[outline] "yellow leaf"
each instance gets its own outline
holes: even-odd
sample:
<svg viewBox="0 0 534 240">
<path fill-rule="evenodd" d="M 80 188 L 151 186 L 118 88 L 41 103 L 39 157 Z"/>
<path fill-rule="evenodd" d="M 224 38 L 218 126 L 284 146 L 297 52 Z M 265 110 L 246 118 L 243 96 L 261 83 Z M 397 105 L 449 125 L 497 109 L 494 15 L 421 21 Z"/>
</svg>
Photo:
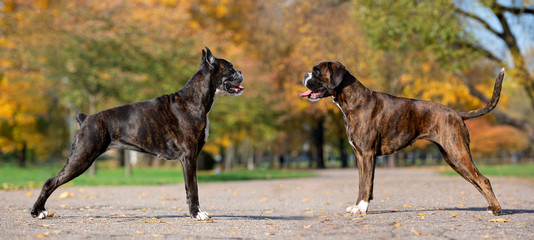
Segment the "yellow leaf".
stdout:
<svg viewBox="0 0 534 240">
<path fill-rule="evenodd" d="M 416 230 L 412 228 L 411 231 L 414 235 L 419 236 L 421 235 L 421 233 L 416 231 Z"/>
<path fill-rule="evenodd" d="M 74 197 L 75 195 L 74 193 L 64 192 L 60 194 L 59 197 L 60 199 L 71 198 L 69 197 Z"/>
<path fill-rule="evenodd" d="M 498 218 L 496 219 L 489 219 L 488 222 L 498 222 L 502 223 L 507 222 L 512 222 L 512 221 L 502 218 Z"/>
<path fill-rule="evenodd" d="M 425 220 L 427 218 L 425 216 L 421 216 L 421 219 Z"/>
<path fill-rule="evenodd" d="M 403 223 L 397 221 L 395 222 L 394 223 L 395 228 L 396 227 L 401 227 L 399 226 L 403 225 Z"/>
<path fill-rule="evenodd" d="M 53 212 L 47 215 L 49 216 L 46 217 L 53 217 L 55 214 L 55 212 Z"/>
<path fill-rule="evenodd" d="M 136 231 L 136 234 L 145 234 L 145 232 L 140 231 Z"/>
<path fill-rule="evenodd" d="M 305 225 L 304 228 L 307 229 L 311 228 L 311 225 Z"/>
<path fill-rule="evenodd" d="M 237 232 L 233 231 L 229 233 L 233 234 L 237 234 Z"/>
<path fill-rule="evenodd" d="M 408 208 L 412 208 L 414 206 L 408 205 L 403 205 L 403 207 Z"/>
<path fill-rule="evenodd" d="M 25 196 L 29 196 L 27 197 L 32 196 L 32 193 L 31 192 L 27 192 L 25 195 Z"/>
</svg>

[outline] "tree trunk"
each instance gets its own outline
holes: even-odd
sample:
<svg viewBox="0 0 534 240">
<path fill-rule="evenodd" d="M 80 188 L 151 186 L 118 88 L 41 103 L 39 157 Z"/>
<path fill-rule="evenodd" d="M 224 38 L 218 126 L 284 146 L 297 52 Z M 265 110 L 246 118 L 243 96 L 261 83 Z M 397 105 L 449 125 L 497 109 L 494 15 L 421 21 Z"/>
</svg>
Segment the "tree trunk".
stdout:
<svg viewBox="0 0 534 240">
<path fill-rule="evenodd" d="M 340 157 L 341 163 L 341 167 L 343 168 L 347 168 L 348 166 L 348 156 L 345 149 L 345 138 L 341 137 L 338 138 L 339 144 Z"/>
<path fill-rule="evenodd" d="M 317 120 L 317 125 L 315 126 L 317 127 L 312 130 L 313 136 L 312 138 L 316 151 L 317 168 L 322 169 L 326 168 L 325 167 L 324 156 L 323 148 L 324 142 L 324 125 L 325 121 L 324 117 L 322 117 Z"/>
<path fill-rule="evenodd" d="M 234 164 L 235 158 L 235 150 L 233 146 L 230 145 L 225 148 L 224 166 L 224 170 L 227 171 L 231 170 Z"/>
<path fill-rule="evenodd" d="M 89 97 L 89 115 L 96 113 L 96 95 L 92 94 L 90 94 Z M 92 177 L 96 176 L 97 169 L 96 168 L 96 159 L 92 164 L 89 169 L 89 173 L 90 177 Z"/>
<path fill-rule="evenodd" d="M 18 159 L 18 166 L 21 167 L 26 167 L 27 157 L 27 153 L 26 155 L 27 150 L 27 146 L 24 142 L 21 150 L 20 157 Z"/>
</svg>

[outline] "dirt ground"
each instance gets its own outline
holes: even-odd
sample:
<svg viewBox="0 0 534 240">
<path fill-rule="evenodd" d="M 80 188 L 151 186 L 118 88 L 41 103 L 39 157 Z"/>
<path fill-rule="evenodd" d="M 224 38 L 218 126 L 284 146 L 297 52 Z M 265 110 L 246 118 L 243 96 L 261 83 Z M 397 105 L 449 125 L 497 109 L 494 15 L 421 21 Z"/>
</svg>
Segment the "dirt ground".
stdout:
<svg viewBox="0 0 534 240">
<path fill-rule="evenodd" d="M 487 203 L 480 193 L 471 185 L 459 176 L 448 177 L 427 169 L 378 169 L 375 177 L 374 200 L 370 202 L 368 214 L 364 216 L 345 214 L 345 208 L 355 202 L 357 193 L 357 171 L 353 169 L 319 171 L 319 177 L 300 179 L 214 183 L 201 183 L 199 187 L 201 208 L 213 217 L 210 221 L 194 221 L 186 215 L 185 191 L 182 185 L 120 187 L 64 187 L 56 190 L 47 203 L 47 210 L 55 215 L 43 220 L 31 218 L 29 211 L 40 190 L 0 191 L 0 239 L 84 239 L 88 238 L 105 239 L 216 239 L 418 239 L 534 239 L 534 181 L 526 179 L 489 177 L 497 197 L 503 208 L 502 216 L 493 216 L 486 212 Z"/>
</svg>

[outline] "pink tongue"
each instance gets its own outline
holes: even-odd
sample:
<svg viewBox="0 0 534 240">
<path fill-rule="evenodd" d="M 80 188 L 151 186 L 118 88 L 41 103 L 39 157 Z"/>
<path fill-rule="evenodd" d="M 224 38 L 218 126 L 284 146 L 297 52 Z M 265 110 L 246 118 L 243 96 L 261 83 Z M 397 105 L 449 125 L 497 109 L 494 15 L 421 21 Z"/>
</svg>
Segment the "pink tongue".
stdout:
<svg viewBox="0 0 534 240">
<path fill-rule="evenodd" d="M 300 97 L 304 97 L 308 96 L 313 92 L 310 90 L 305 91 L 307 92 L 301 93 L 299 95 Z"/>
</svg>

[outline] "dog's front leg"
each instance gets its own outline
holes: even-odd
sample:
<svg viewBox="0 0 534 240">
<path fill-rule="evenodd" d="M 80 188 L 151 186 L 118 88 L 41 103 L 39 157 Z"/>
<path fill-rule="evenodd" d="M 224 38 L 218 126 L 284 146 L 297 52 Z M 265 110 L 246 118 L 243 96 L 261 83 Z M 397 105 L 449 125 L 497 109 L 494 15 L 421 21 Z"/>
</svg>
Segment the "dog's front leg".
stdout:
<svg viewBox="0 0 534 240">
<path fill-rule="evenodd" d="M 359 179 L 359 187 L 358 198 L 355 205 L 350 206 L 346 208 L 346 212 L 354 214 L 366 214 L 368 209 L 369 202 L 373 199 L 373 190 L 374 176 L 376 156 L 373 153 L 369 152 L 370 153 L 356 154 L 357 158 L 357 163 Z"/>
<path fill-rule="evenodd" d="M 187 202 L 189 206 L 189 211 L 191 218 L 202 221 L 210 218 L 208 213 L 202 211 L 199 206 L 198 190 L 196 174 L 196 156 L 186 157 L 181 160 L 184 177 Z"/>
</svg>

